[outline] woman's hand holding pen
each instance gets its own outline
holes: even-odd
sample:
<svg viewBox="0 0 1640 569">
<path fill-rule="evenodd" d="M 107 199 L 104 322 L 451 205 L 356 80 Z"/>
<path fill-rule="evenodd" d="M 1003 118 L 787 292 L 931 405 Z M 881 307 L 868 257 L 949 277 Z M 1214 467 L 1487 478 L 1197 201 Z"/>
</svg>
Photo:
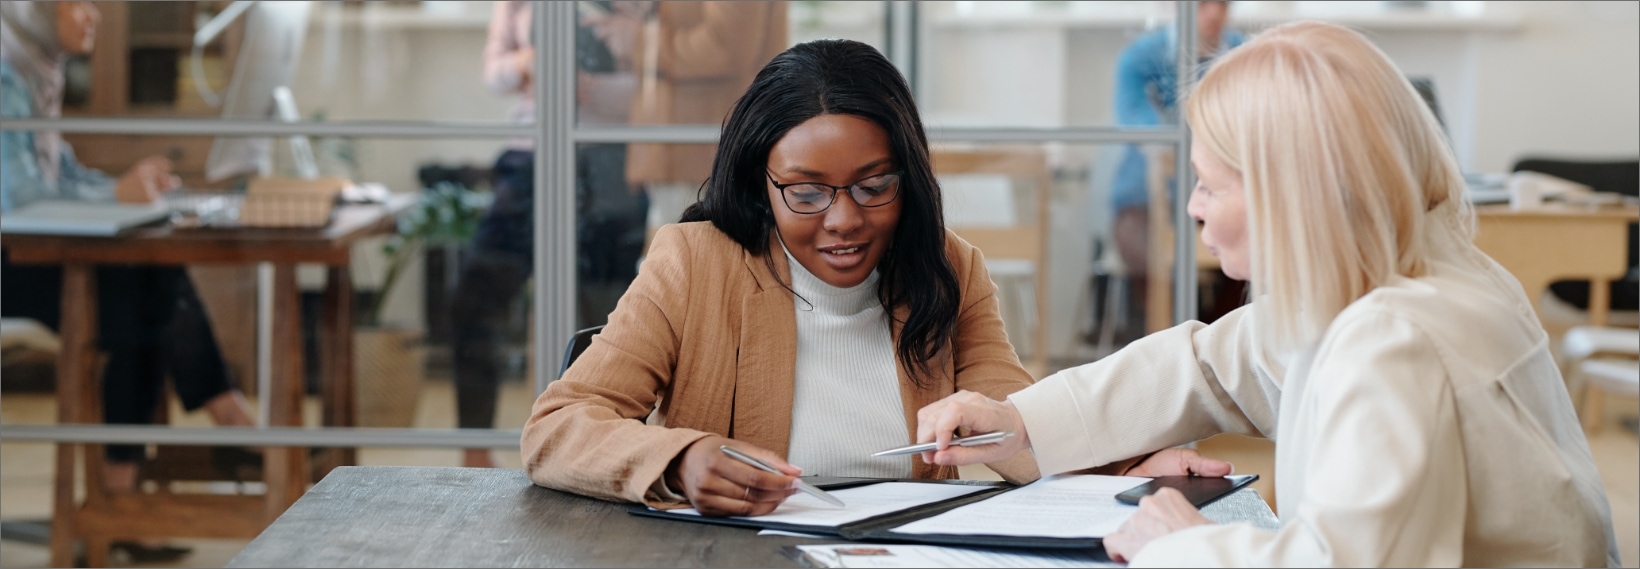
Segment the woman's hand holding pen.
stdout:
<svg viewBox="0 0 1640 569">
<path fill-rule="evenodd" d="M 681 490 L 697 510 L 708 516 L 755 516 L 770 513 L 796 491 L 796 477 L 801 475 L 801 469 L 791 465 L 771 451 L 717 436 L 710 436 L 697 441 L 686 448 L 683 454 L 669 466 L 665 476 L 666 484 L 675 490 Z M 768 473 L 727 456 L 718 448 L 725 444 L 780 470 L 785 474 Z"/>
<path fill-rule="evenodd" d="M 944 465 L 960 465 L 995 462 L 1005 460 L 1030 447 L 1030 440 L 1021 416 L 1011 402 L 993 400 L 976 392 L 960 391 L 918 410 L 917 442 L 937 442 L 943 450 L 924 452 L 921 457 L 925 463 Z M 982 433 L 1010 431 L 1016 434 L 997 443 L 974 446 L 948 446 L 959 428 L 970 433 Z"/>
</svg>

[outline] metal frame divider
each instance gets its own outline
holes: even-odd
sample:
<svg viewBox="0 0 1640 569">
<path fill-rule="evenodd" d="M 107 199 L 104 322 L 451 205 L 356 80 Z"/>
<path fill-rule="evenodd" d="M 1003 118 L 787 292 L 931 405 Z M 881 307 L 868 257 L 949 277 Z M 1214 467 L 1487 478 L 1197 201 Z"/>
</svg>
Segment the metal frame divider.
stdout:
<svg viewBox="0 0 1640 569">
<path fill-rule="evenodd" d="M 575 122 L 575 6 L 573 2 L 543 2 L 534 5 L 536 35 L 544 56 L 535 59 L 536 81 L 538 145 L 535 176 L 536 200 L 534 307 L 535 314 L 534 385 L 536 394 L 543 392 L 549 382 L 557 378 L 559 366 L 542 360 L 558 352 L 573 334 L 575 323 L 576 274 L 575 249 L 575 188 L 576 178 L 575 142 L 571 135 Z"/>
<path fill-rule="evenodd" d="M 1174 299 L 1173 322 L 1176 325 L 1198 317 L 1198 292 L 1194 222 L 1186 208 L 1195 183 L 1195 175 L 1190 163 L 1191 134 L 1181 115 L 1176 130 L 1174 203 Z M 1174 98 L 1179 101 L 1187 90 L 1195 84 L 1197 64 L 1196 2 L 1177 2 L 1175 28 L 1177 32 L 1176 66 L 1178 95 Z"/>
<path fill-rule="evenodd" d="M 886 56 L 906 77 L 907 82 L 914 90 L 917 85 L 916 77 L 917 63 L 917 38 L 916 27 L 918 23 L 917 6 L 916 2 L 907 0 L 892 0 L 885 2 Z"/>
</svg>

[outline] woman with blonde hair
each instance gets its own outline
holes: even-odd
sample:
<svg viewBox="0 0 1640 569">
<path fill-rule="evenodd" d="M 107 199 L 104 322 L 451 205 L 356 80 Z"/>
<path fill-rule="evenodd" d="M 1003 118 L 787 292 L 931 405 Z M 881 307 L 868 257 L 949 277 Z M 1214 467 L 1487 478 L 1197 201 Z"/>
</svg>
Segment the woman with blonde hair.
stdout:
<svg viewBox="0 0 1640 569">
<path fill-rule="evenodd" d="M 1109 358 L 1054 375 L 1001 401 L 962 392 L 919 410 L 918 440 L 947 444 L 955 429 L 1022 433 L 998 445 L 944 448 L 924 458 L 941 466 L 1001 460 L 1029 447 L 1043 475 L 1072 471 L 1226 432 L 1277 439 L 1276 488 L 1282 524 L 1279 530 L 1210 523 L 1178 493 L 1167 489 L 1144 499 L 1131 520 L 1104 540 L 1110 557 L 1139 565 L 1378 566 L 1619 565 L 1607 499 L 1544 333 L 1519 283 L 1471 244 L 1473 216 L 1456 163 L 1432 114 L 1389 59 L 1358 33 L 1334 25 L 1305 22 L 1276 27 L 1226 55 L 1204 77 L 1186 102 L 1186 118 L 1195 135 L 1190 154 L 1199 177 L 1188 211 L 1203 224 L 1202 238 L 1232 278 L 1251 280 L 1255 301 L 1208 326 L 1194 321 L 1144 338 Z"/>
</svg>

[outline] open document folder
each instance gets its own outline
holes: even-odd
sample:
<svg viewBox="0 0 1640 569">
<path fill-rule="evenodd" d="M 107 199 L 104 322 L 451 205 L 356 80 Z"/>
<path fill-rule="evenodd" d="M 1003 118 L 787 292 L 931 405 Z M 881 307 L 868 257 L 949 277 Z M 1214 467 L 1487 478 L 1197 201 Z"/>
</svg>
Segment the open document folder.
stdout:
<svg viewBox="0 0 1640 569">
<path fill-rule="evenodd" d="M 1090 548 L 1100 546 L 1105 535 L 1116 530 L 1138 507 L 1117 502 L 1115 495 L 1147 482 L 1148 478 L 1093 475 L 1058 475 L 1016 488 L 1002 483 L 978 483 L 970 481 L 889 481 L 837 489 L 818 484 L 849 505 L 838 509 L 804 494 L 794 495 L 773 512 L 764 516 L 711 518 L 690 509 L 662 511 L 640 505 L 629 511 L 636 515 L 788 531 L 855 540 L 1003 547 L 1060 548 Z M 1229 477 L 1234 482 L 1219 494 L 1199 497 L 1197 508 L 1250 484 L 1257 475 Z"/>
</svg>

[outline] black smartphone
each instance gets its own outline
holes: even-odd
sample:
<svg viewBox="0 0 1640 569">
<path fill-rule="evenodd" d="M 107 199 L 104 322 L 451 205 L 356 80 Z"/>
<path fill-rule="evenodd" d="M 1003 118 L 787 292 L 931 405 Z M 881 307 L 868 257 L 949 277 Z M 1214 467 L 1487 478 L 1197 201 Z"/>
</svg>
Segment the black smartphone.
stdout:
<svg viewBox="0 0 1640 569">
<path fill-rule="evenodd" d="M 1154 493 L 1163 488 L 1172 488 L 1181 492 L 1191 504 L 1200 508 L 1252 482 L 1259 477 L 1255 475 L 1236 475 L 1223 477 L 1173 476 L 1158 477 L 1138 486 L 1117 494 L 1116 499 L 1121 502 L 1129 504 L 1138 504 L 1141 498 Z"/>
</svg>

